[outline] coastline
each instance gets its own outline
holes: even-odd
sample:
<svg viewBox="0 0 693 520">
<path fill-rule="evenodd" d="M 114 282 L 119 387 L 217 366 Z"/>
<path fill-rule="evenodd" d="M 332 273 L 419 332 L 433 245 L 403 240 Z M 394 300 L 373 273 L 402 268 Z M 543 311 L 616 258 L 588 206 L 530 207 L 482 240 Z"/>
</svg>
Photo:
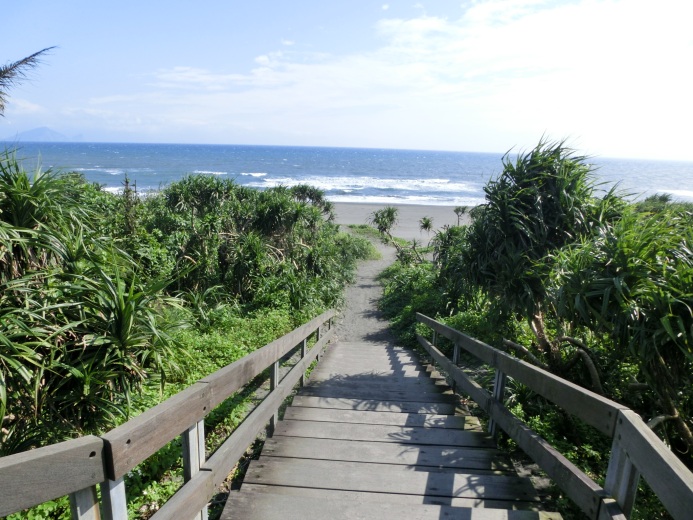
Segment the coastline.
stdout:
<svg viewBox="0 0 693 520">
<path fill-rule="evenodd" d="M 397 222 L 392 231 L 393 236 L 409 240 L 413 239 L 427 243 L 433 236 L 434 232 L 442 229 L 444 225 L 452 226 L 458 224 L 458 217 L 454 212 L 455 206 L 403 204 L 391 203 L 387 204 L 348 202 L 334 202 L 336 223 L 346 226 L 367 224 L 372 213 L 387 206 L 395 207 L 398 211 Z M 424 217 L 430 217 L 433 222 L 433 228 L 431 232 L 421 231 L 419 221 Z M 468 224 L 470 220 L 468 212 L 459 219 L 460 224 Z"/>
</svg>

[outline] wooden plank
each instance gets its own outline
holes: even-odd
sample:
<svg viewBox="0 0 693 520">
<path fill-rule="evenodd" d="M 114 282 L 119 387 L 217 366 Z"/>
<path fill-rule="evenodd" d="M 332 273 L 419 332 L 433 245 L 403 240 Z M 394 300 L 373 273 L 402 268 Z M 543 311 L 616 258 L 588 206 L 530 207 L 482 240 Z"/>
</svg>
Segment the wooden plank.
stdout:
<svg viewBox="0 0 693 520">
<path fill-rule="evenodd" d="M 223 482 L 247 448 L 255 439 L 260 431 L 267 423 L 271 416 L 291 393 L 305 371 L 322 350 L 332 334 L 325 334 L 310 350 L 284 377 L 275 391 L 268 395 L 209 459 L 202 468 L 211 471 L 216 486 Z"/>
<path fill-rule="evenodd" d="M 245 477 L 246 482 L 270 485 L 281 485 L 327 489 L 341 489 L 351 491 L 374 492 L 393 494 L 404 494 L 528 501 L 539 500 L 530 480 L 515 476 L 501 475 L 477 475 L 458 473 L 423 471 L 403 471 L 396 465 L 296 459 L 279 459 L 268 457 L 257 461 L 252 461 Z"/>
<path fill-rule="evenodd" d="M 380 391 L 367 388 L 349 387 L 326 388 L 304 387 L 299 392 L 300 395 L 329 398 L 330 397 L 338 397 L 350 399 L 373 400 L 379 400 L 383 402 L 396 401 L 405 401 L 435 403 L 449 403 L 453 404 L 459 402 L 459 398 L 451 393 L 447 394 L 441 393 L 427 393 L 422 391 L 408 390 L 392 390 Z"/>
<path fill-rule="evenodd" d="M 302 487 L 274 486 L 258 484 L 244 483 L 240 492 L 257 495 L 268 494 L 278 494 L 302 497 L 315 497 L 325 501 L 338 500 L 345 500 L 364 502 L 383 502 L 386 498 L 394 496 L 398 503 L 407 504 L 411 507 L 423 504 L 475 508 L 483 509 L 483 508 L 515 510 L 527 510 L 534 511 L 538 509 L 539 503 L 532 501 L 527 502 L 514 500 L 510 501 L 475 498 L 431 496 L 404 494 L 390 495 L 374 492 L 358 492 L 343 490 L 308 488 Z M 229 502 L 227 507 L 233 507 L 233 502 Z"/>
<path fill-rule="evenodd" d="M 127 518 L 128 514 L 124 478 L 116 480 L 107 480 L 101 483 L 100 486 L 102 501 L 102 508 L 104 520 L 121 520 Z"/>
<path fill-rule="evenodd" d="M 286 335 L 253 352 L 237 361 L 200 380 L 200 382 L 209 384 L 212 394 L 211 406 L 215 407 L 222 402 L 270 365 L 295 348 L 300 348 L 300 343 L 327 319 L 333 315 L 334 311 L 328 311 Z M 334 336 L 334 328 L 326 334 L 326 338 Z"/>
<path fill-rule="evenodd" d="M 319 438 L 390 442 L 406 444 L 416 444 L 479 447 L 485 448 L 495 446 L 491 437 L 484 432 L 477 432 L 454 430 L 364 424 L 332 423 L 313 421 L 295 421 L 285 420 L 280 422 L 275 431 L 275 436 L 290 436 Z"/>
<path fill-rule="evenodd" d="M 334 389 L 350 389 L 355 388 L 380 392 L 403 391 L 412 391 L 420 393 L 425 393 L 438 394 L 451 390 L 445 382 L 433 382 L 424 378 L 409 378 L 411 381 L 389 381 L 384 378 L 380 378 L 369 376 L 362 376 L 350 377 L 348 376 L 343 378 L 337 378 L 325 381 L 312 381 L 305 385 L 306 388 L 310 388 L 323 389 L 327 388 Z"/>
<path fill-rule="evenodd" d="M 153 454 L 187 428 L 203 419 L 211 410 L 211 394 L 209 386 L 205 383 L 196 383 L 156 406 L 102 436 L 106 443 L 107 465 L 106 469 L 109 480 L 117 480 L 141 462 Z"/>
<path fill-rule="evenodd" d="M 571 414 L 576 416 L 610 437 L 613 435 L 619 410 L 628 408 L 586 389 L 492 347 L 421 314 L 417 313 L 417 320 L 427 325 L 440 334 L 457 343 L 463 348 L 488 364 L 498 369 L 559 406 Z"/>
<path fill-rule="evenodd" d="M 151 518 L 151 520 L 184 520 L 196 518 L 202 509 L 206 507 L 210 499 L 215 493 L 215 483 L 211 471 L 203 470 L 197 473 L 168 500 Z"/>
<path fill-rule="evenodd" d="M 412 467 L 417 466 L 439 468 L 448 468 L 456 471 L 467 470 L 514 472 L 514 468 L 510 462 L 495 449 L 463 448 L 450 446 L 428 445 L 419 445 L 379 442 L 277 436 L 266 440 L 262 452 L 262 457 L 287 457 L 296 458 L 396 464 Z"/>
<path fill-rule="evenodd" d="M 419 342 L 449 373 L 464 391 L 468 393 L 511 438 L 517 442 L 521 449 L 535 461 L 566 493 L 590 518 L 595 518 L 599 510 L 601 498 L 604 494 L 604 490 L 587 476 L 543 439 L 510 413 L 506 408 L 458 368 L 453 366 L 450 361 L 424 338 L 419 335 Z"/>
<path fill-rule="evenodd" d="M 350 353 L 336 352 L 331 354 L 328 359 L 332 362 L 362 362 L 367 365 L 370 362 L 382 363 L 384 362 L 396 364 L 416 364 L 420 363 L 419 357 L 409 354 L 391 354 L 379 352 L 368 352 Z"/>
<path fill-rule="evenodd" d="M 199 472 L 188 482 L 154 515 L 153 519 L 157 520 L 187 518 L 193 516 L 204 507 L 214 494 L 216 487 L 220 486 L 249 446 L 255 439 L 260 431 L 267 425 L 271 417 L 297 384 L 307 368 L 323 349 L 331 335 L 327 334 L 311 348 L 307 355 L 298 362 L 284 377 L 275 390 L 268 395 L 236 429 L 233 433 L 201 467 Z M 186 511 L 184 516 L 180 511 Z"/>
<path fill-rule="evenodd" d="M 368 341 L 342 341 L 340 340 L 332 345 L 328 350 L 328 353 L 339 351 L 372 351 L 376 350 L 398 352 L 413 352 L 412 348 L 388 344 L 390 343 L 375 343 Z"/>
<path fill-rule="evenodd" d="M 104 443 L 100 438 L 93 436 L 87 436 L 0 458 L 0 517 L 96 485 L 105 479 L 104 466 Z"/>
<path fill-rule="evenodd" d="M 622 410 L 618 419 L 616 438 L 628 455 L 632 462 L 655 493 L 669 513 L 677 520 L 690 519 L 693 511 L 693 474 L 666 446 L 657 436 L 640 418 L 633 410 Z"/>
<path fill-rule="evenodd" d="M 399 413 L 333 409 L 296 407 L 291 406 L 285 412 L 283 419 L 319 421 L 342 423 L 352 423 L 375 424 L 435 428 L 452 428 L 464 430 L 481 431 L 481 427 L 479 419 L 473 416 L 460 416 L 427 414 Z"/>
<path fill-rule="evenodd" d="M 371 372 L 381 374 L 405 376 L 418 376 L 428 374 L 427 367 L 419 365 L 394 369 L 390 365 L 382 367 L 366 366 L 361 364 L 351 365 L 323 362 L 322 360 L 317 368 L 321 371 L 329 371 L 343 375 L 348 374 L 361 374 L 365 372 Z"/>
<path fill-rule="evenodd" d="M 279 339 L 210 375 L 185 390 L 104 435 L 109 463 L 106 468 L 108 477 L 114 481 L 121 477 L 181 433 L 181 429 L 185 429 L 201 420 L 217 405 L 222 402 L 280 357 L 297 346 L 299 341 L 308 335 L 327 319 L 333 315 L 334 311 L 329 311 Z M 323 339 L 328 340 L 334 331 Z"/>
<path fill-rule="evenodd" d="M 640 474 L 631 461 L 625 449 L 623 449 L 618 438 L 619 436 L 617 424 L 617 433 L 616 437 L 613 441 L 606 475 L 604 483 L 604 489 L 609 496 L 615 499 L 625 517 L 630 517 L 632 512 L 640 480 Z"/>
<path fill-rule="evenodd" d="M 406 363 L 396 364 L 389 362 L 378 362 L 374 361 L 370 363 L 365 363 L 353 361 L 336 361 L 329 362 L 325 361 L 324 365 L 321 365 L 326 369 L 331 369 L 336 372 L 346 373 L 356 371 L 361 372 L 365 370 L 396 371 L 395 372 L 402 375 L 419 372 L 425 372 L 425 367 L 418 363 Z"/>
<path fill-rule="evenodd" d="M 391 370 L 380 370 L 382 371 L 370 370 L 355 371 L 348 373 L 335 371 L 333 368 L 325 367 L 321 364 L 311 372 L 309 380 L 314 381 L 324 381 L 333 378 L 352 376 L 364 377 L 371 376 L 384 378 L 386 377 L 391 381 L 423 380 L 438 381 L 445 381 L 445 378 L 437 372 L 412 371 L 409 373 L 397 373 Z"/>
<path fill-rule="evenodd" d="M 558 520 L 560 516 L 550 516 L 540 513 L 528 511 L 516 511 L 508 512 L 496 509 L 473 509 L 450 506 L 420 505 L 415 508 L 398 502 L 393 498 L 389 501 L 371 502 L 365 503 L 357 500 L 335 499 L 326 501 L 321 498 L 274 494 L 253 495 L 232 493 L 230 497 L 231 507 L 227 508 L 228 513 L 222 516 L 222 520 L 280 520 L 313 518 L 317 519 L 352 520 L 371 518 L 405 518 L 409 520 L 437 520 L 441 518 L 455 518 L 469 520 Z"/>
<path fill-rule="evenodd" d="M 396 413 L 450 414 L 454 414 L 456 408 L 454 404 L 450 403 L 425 403 L 413 401 L 395 400 L 390 400 L 386 402 L 379 400 L 358 399 L 323 397 L 314 397 L 310 396 L 296 395 L 293 399 L 292 406 L 359 410 L 382 411 Z"/>
<path fill-rule="evenodd" d="M 535 461 L 558 486 L 565 491 L 566 495 L 584 512 L 591 518 L 596 518 L 600 507 L 601 499 L 604 495 L 604 490 L 546 441 L 515 417 L 504 407 L 495 401 L 493 402 L 490 414 L 501 428 L 506 432 L 531 459 Z"/>
<path fill-rule="evenodd" d="M 97 494 L 96 486 L 91 486 L 91 487 L 80 490 L 70 494 L 69 498 L 71 514 L 72 518 L 76 520 L 101 520 L 99 505 Z"/>
</svg>

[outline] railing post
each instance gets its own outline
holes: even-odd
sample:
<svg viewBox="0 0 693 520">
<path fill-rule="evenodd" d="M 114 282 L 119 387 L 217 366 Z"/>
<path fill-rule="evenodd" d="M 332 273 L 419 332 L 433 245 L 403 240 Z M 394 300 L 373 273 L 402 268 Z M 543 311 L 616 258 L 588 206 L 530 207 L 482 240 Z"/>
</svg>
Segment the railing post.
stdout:
<svg viewBox="0 0 693 520">
<path fill-rule="evenodd" d="M 605 491 L 618 503 L 622 511 L 628 519 L 631 515 L 635 500 L 640 476 L 639 472 L 632 463 L 628 455 L 619 442 L 618 425 L 615 433 L 604 486 Z"/>
<path fill-rule="evenodd" d="M 275 390 L 279 382 L 279 361 L 275 361 L 271 366 L 270 371 L 270 393 Z M 278 421 L 278 413 L 279 412 L 275 411 L 270 420 L 270 434 L 273 434 Z"/>
<path fill-rule="evenodd" d="M 316 343 L 320 340 L 321 336 L 321 328 L 319 325 L 316 331 Z M 319 352 L 317 356 L 317 359 L 319 362 L 322 356 L 322 352 Z M 328 319 L 328 323 L 331 324 L 331 318 L 329 321 Z M 331 327 L 331 325 L 330 324 L 330 329 Z"/>
<path fill-rule="evenodd" d="M 182 439 L 183 460 L 184 472 L 184 481 L 187 482 L 192 479 L 195 474 L 199 472 L 201 467 L 205 460 L 205 448 L 204 419 L 194 424 L 181 435 Z M 208 516 L 207 507 L 202 510 L 195 516 L 195 520 L 207 520 Z"/>
<path fill-rule="evenodd" d="M 307 338 L 306 338 L 302 341 L 301 348 L 301 352 L 300 356 L 302 360 L 306 355 L 307 351 Z M 304 372 L 300 379 L 299 383 L 302 388 L 305 384 L 305 372 Z"/>
<path fill-rule="evenodd" d="M 72 518 L 76 520 L 101 520 L 99 505 L 97 497 L 96 486 L 92 486 L 75 492 L 69 495 L 70 506 Z"/>
<path fill-rule="evenodd" d="M 453 353 L 452 362 L 454 366 L 458 366 L 459 365 L 459 361 L 460 349 L 459 345 L 456 341 L 453 349 Z M 455 392 L 457 388 L 456 384 L 453 379 L 452 388 L 453 392 Z"/>
<path fill-rule="evenodd" d="M 100 484 L 102 499 L 102 505 L 104 520 L 127 520 L 128 516 L 124 479 L 122 477 L 116 480 L 108 480 Z"/>
<path fill-rule="evenodd" d="M 505 373 L 497 369 L 495 371 L 494 381 L 493 398 L 502 404 L 504 403 L 504 397 L 506 381 L 507 377 Z M 489 433 L 496 439 L 499 432 L 498 431 L 498 424 L 492 419 L 490 419 L 488 427 Z"/>
</svg>

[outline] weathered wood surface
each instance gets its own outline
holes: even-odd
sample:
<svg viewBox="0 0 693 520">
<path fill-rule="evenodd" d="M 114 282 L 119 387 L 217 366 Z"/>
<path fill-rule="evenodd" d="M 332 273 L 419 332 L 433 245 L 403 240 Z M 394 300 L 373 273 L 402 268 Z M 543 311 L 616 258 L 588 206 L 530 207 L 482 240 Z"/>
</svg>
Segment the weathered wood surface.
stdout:
<svg viewBox="0 0 693 520">
<path fill-rule="evenodd" d="M 619 416 L 616 433 L 616 438 L 627 452 L 633 464 L 642 475 L 673 517 L 678 519 L 691 518 L 693 514 L 693 475 L 685 466 L 664 444 L 657 436 L 640 418 L 636 413 L 630 410 L 622 411 Z"/>
<path fill-rule="evenodd" d="M 211 410 L 249 382 L 253 378 L 278 359 L 300 345 L 304 338 L 334 315 L 334 311 L 328 311 L 289 333 L 233 363 L 200 380 L 195 384 L 104 435 L 109 462 L 106 469 L 108 477 L 113 480 L 118 479 L 192 425 L 202 420 Z"/>
<path fill-rule="evenodd" d="M 555 403 L 569 413 L 578 417 L 610 437 L 613 435 L 619 410 L 628 408 L 566 380 L 487 345 L 456 330 L 439 323 L 424 315 L 417 313 L 417 320 L 427 325 L 440 334 L 451 340 L 481 360 L 519 381 L 534 391 Z"/>
<path fill-rule="evenodd" d="M 151 518 L 155 520 L 176 520 L 180 518 L 190 518 L 204 507 L 212 497 L 217 489 L 228 476 L 237 462 L 257 437 L 260 432 L 284 401 L 288 397 L 307 369 L 333 335 L 333 331 L 328 331 L 313 347 L 283 378 L 276 389 L 268 395 L 211 457 L 203 463 L 199 471 Z"/>
<path fill-rule="evenodd" d="M 347 499 L 354 502 L 379 503 L 388 502 L 388 496 L 380 493 L 366 493 L 336 489 L 324 489 L 295 487 L 267 486 L 258 484 L 244 483 L 240 493 L 250 493 L 258 497 L 262 495 L 284 495 L 319 498 L 326 501 Z M 501 500 L 488 500 L 481 498 L 456 498 L 437 496 L 428 496 L 405 494 L 399 493 L 395 498 L 397 503 L 406 504 L 410 506 L 424 505 L 450 506 L 469 508 L 487 508 L 509 510 L 520 510 L 537 511 L 538 502 L 505 501 Z"/>
<path fill-rule="evenodd" d="M 230 510 L 221 517 L 225 520 L 255 518 L 261 518 L 265 520 L 316 519 L 352 520 L 363 519 L 392 519 L 399 518 L 411 520 L 436 520 L 445 518 L 471 520 L 559 520 L 561 516 L 554 513 L 542 513 L 530 511 L 508 511 L 500 509 L 471 509 L 467 507 L 443 506 L 418 504 L 414 507 L 410 504 L 400 501 L 385 502 L 381 501 L 361 501 L 362 493 L 356 497 L 342 498 L 309 497 L 300 495 L 275 495 L 243 492 L 239 494 L 234 492 L 228 499 L 237 505 L 235 512 Z"/>
<path fill-rule="evenodd" d="M 413 467 L 432 467 L 441 470 L 483 470 L 489 472 L 513 472 L 514 468 L 509 461 L 496 450 L 434 445 L 413 445 L 403 446 L 397 443 L 371 442 L 360 441 L 294 437 L 274 437 L 266 441 L 263 450 L 263 457 L 280 457 L 378 463 L 386 460 L 390 464 L 398 464 Z M 463 473 L 470 471 L 459 471 Z"/>
<path fill-rule="evenodd" d="M 603 490 L 583 472 L 568 460 L 559 452 L 512 414 L 487 391 L 466 375 L 425 338 L 418 336 L 419 342 L 435 361 L 446 370 L 463 391 L 471 397 L 520 447 L 530 458 L 539 464 L 542 468 L 590 518 L 596 518 L 600 508 L 600 500 Z"/>
<path fill-rule="evenodd" d="M 86 436 L 81 438 L 5 457 L 0 458 L 0 517 L 4 515 L 80 490 L 94 486 L 104 480 L 103 441 L 99 438 L 92 436 Z"/>
<path fill-rule="evenodd" d="M 540 507 L 539 498 L 529 479 L 518 477 L 510 463 L 499 454 L 490 435 L 482 431 L 478 419 L 466 415 L 458 398 L 442 385 L 440 375 L 423 366 L 417 357 L 403 349 L 371 344 L 340 344 L 330 349 L 278 424 L 272 437 L 266 441 L 261 459 L 251 462 L 239 495 L 232 493 L 222 518 L 265 519 L 280 518 L 423 518 L 516 519 L 561 518 L 524 510 Z"/>
<path fill-rule="evenodd" d="M 293 406 L 355 410 L 382 411 L 394 413 L 448 414 L 455 414 L 456 405 L 452 403 L 425 403 L 412 401 L 396 400 L 389 400 L 386 402 L 376 399 L 362 399 L 314 397 L 301 395 L 297 395 L 293 400 Z"/>
<path fill-rule="evenodd" d="M 275 435 L 298 437 L 359 440 L 366 441 L 393 442 L 404 444 L 459 446 L 481 448 L 491 448 L 495 446 L 491 436 L 484 432 L 473 432 L 461 430 L 418 427 L 407 427 L 373 424 L 335 423 L 316 421 L 303 421 L 283 420 L 275 430 Z"/>
<path fill-rule="evenodd" d="M 408 427 L 451 428 L 475 431 L 482 431 L 479 419 L 473 416 L 460 416 L 432 414 L 399 413 L 333 409 L 292 406 L 287 409 L 284 415 L 284 419 L 294 420 L 321 421 L 336 423 L 358 423 L 401 426 Z"/>
<path fill-rule="evenodd" d="M 497 370 L 496 374 L 502 377 L 511 376 L 567 411 L 595 427 L 614 439 L 606 477 L 603 488 L 514 416 L 505 407 L 500 393 L 492 395 L 470 378 L 424 337 L 418 336 L 419 343 L 454 381 L 543 469 L 590 518 L 601 520 L 625 520 L 633 507 L 640 477 L 647 482 L 671 515 L 678 520 L 689 519 L 693 508 L 693 473 L 681 462 L 636 413 L 624 406 L 605 398 L 495 349 L 462 333 L 417 313 L 417 320 L 432 327 L 434 339 L 439 334 L 455 342 L 455 348 L 463 348 Z"/>
</svg>

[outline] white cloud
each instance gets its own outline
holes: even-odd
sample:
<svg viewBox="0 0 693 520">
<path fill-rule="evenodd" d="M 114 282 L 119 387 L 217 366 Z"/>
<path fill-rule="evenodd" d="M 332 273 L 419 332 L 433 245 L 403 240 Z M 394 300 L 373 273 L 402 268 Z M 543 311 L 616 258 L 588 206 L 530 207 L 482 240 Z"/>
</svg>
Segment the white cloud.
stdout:
<svg viewBox="0 0 693 520">
<path fill-rule="evenodd" d="M 286 39 L 282 39 L 280 43 L 284 46 L 291 46 L 295 45 L 295 41 Z"/>
<path fill-rule="evenodd" d="M 381 7 L 381 8 L 383 11 L 387 11 L 389 8 L 390 7 L 389 4 L 383 4 Z"/>
<path fill-rule="evenodd" d="M 506 151 L 511 146 L 530 147 L 545 133 L 554 138 L 574 137 L 588 153 L 618 155 L 668 157 L 689 151 L 687 124 L 693 119 L 693 72 L 689 63 L 693 52 L 693 37 L 687 25 L 692 9 L 684 0 L 654 4 L 640 0 L 490 0 L 473 2 L 456 17 L 383 18 L 375 27 L 383 45 L 369 52 L 339 55 L 301 53 L 291 50 L 268 52 L 255 58 L 256 67 L 242 72 L 224 73 L 188 66 L 156 71 L 153 83 L 135 97 L 94 99 L 93 104 L 120 106 L 123 123 L 140 114 L 149 127 L 169 132 L 214 129 L 229 143 L 241 136 L 261 142 L 269 136 L 282 144 L 318 144 Z"/>
<path fill-rule="evenodd" d="M 16 115 L 33 114 L 42 112 L 46 109 L 40 105 L 21 98 L 11 98 L 7 104 L 7 111 L 8 115 Z"/>
</svg>

